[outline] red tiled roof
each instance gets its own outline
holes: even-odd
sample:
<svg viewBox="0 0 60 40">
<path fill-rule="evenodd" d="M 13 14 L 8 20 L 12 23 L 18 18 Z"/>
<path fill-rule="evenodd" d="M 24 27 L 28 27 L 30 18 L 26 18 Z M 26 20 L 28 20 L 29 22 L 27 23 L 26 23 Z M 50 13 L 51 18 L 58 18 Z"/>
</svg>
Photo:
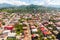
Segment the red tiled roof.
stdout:
<svg viewBox="0 0 60 40">
<path fill-rule="evenodd" d="M 4 29 L 11 30 L 13 29 L 13 26 L 8 26 L 4 27 Z"/>
</svg>

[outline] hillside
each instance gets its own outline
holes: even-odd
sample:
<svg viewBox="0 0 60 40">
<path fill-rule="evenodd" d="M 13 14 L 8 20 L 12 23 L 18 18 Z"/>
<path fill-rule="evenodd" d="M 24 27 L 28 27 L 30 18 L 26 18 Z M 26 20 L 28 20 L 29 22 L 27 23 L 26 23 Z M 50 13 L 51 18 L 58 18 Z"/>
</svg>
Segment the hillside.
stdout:
<svg viewBox="0 0 60 40">
<path fill-rule="evenodd" d="M 49 7 L 41 6 L 35 5 L 31 4 L 33 5 L 26 5 L 18 6 L 6 7 L 0 9 L 0 11 L 4 12 L 4 11 L 12 13 L 14 12 L 27 13 L 40 13 L 38 12 L 42 13 L 54 11 L 56 12 L 58 9 L 59 8 Z"/>
</svg>

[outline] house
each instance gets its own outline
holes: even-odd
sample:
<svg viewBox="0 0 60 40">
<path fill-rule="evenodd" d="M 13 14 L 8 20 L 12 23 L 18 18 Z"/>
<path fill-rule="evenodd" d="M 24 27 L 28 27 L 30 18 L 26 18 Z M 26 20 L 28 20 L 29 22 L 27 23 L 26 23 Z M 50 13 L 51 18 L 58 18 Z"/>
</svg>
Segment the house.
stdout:
<svg viewBox="0 0 60 40">
<path fill-rule="evenodd" d="M 59 21 L 60 21 L 60 17 L 56 17 L 56 18 L 53 19 Z"/>
<path fill-rule="evenodd" d="M 56 22 L 55 24 L 57 29 L 60 30 L 60 22 Z"/>
<path fill-rule="evenodd" d="M 16 37 L 16 33 L 8 33 L 8 37 Z"/>
<path fill-rule="evenodd" d="M 38 34 L 32 34 L 32 39 L 36 39 L 40 36 Z"/>
<path fill-rule="evenodd" d="M 0 28 L 2 26 L 2 22 L 0 22 Z"/>
<path fill-rule="evenodd" d="M 44 40 L 47 40 L 47 37 L 44 37 Z"/>
<path fill-rule="evenodd" d="M 7 33 L 7 34 L 11 32 L 10 30 L 5 30 L 2 32 L 3 34 Z"/>
<path fill-rule="evenodd" d="M 48 25 L 48 21 L 43 21 L 42 24 L 44 25 Z"/>
<path fill-rule="evenodd" d="M 23 30 L 27 30 L 27 27 L 23 27 Z"/>
<path fill-rule="evenodd" d="M 51 34 L 50 30 L 49 32 L 48 29 L 44 27 L 40 27 L 40 29 L 44 35 Z"/>
<path fill-rule="evenodd" d="M 35 26 L 31 26 L 30 25 L 31 29 L 36 28 Z"/>
<path fill-rule="evenodd" d="M 0 40 L 6 40 L 7 39 L 7 35 L 3 34 L 1 35 L 0 36 Z"/>
<path fill-rule="evenodd" d="M 6 17 L 3 21 L 3 22 L 7 22 L 8 20 Z"/>
<path fill-rule="evenodd" d="M 9 30 L 13 30 L 14 27 L 12 26 L 5 26 L 4 29 Z"/>
<path fill-rule="evenodd" d="M 20 39 L 22 37 L 19 35 L 15 37 L 17 38 L 15 39 Z"/>
<path fill-rule="evenodd" d="M 53 28 L 52 27 L 48 27 L 49 30 L 53 30 Z"/>
<path fill-rule="evenodd" d="M 37 32 L 38 31 L 37 28 L 35 28 L 30 30 L 33 32 Z"/>
<path fill-rule="evenodd" d="M 55 34 L 57 34 L 60 33 L 56 30 L 52 32 Z"/>
<path fill-rule="evenodd" d="M 55 25 L 59 27 L 60 27 L 60 22 L 56 22 Z"/>
<path fill-rule="evenodd" d="M 2 13 L 1 15 L 0 13 L 0 19 L 4 18 L 3 17 Z"/>
<path fill-rule="evenodd" d="M 44 35 L 48 35 L 52 33 L 49 31 L 44 31 L 44 33 L 43 31 Z"/>
<path fill-rule="evenodd" d="M 0 29 L 0 34 L 3 32 L 3 28 L 1 26 Z"/>
<path fill-rule="evenodd" d="M 59 30 L 60 30 L 60 27 L 55 27 Z"/>
</svg>

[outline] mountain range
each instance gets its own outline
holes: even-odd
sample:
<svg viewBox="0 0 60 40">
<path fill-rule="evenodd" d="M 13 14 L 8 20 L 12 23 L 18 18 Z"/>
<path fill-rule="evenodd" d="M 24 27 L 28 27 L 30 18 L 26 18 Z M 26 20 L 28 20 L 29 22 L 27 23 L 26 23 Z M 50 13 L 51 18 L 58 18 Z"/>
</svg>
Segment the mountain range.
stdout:
<svg viewBox="0 0 60 40">
<path fill-rule="evenodd" d="M 9 7 L 13 7 L 17 5 L 15 5 L 4 3 L 2 4 L 0 4 L 0 8 Z"/>
<path fill-rule="evenodd" d="M 9 4 L 5 3 L 1 3 L 3 4 L 0 4 L 0 8 L 11 7 L 19 7 L 16 5 Z M 52 5 L 46 6 L 42 5 L 45 7 L 49 7 L 60 8 L 60 5 Z M 21 4 L 20 6 L 22 6 Z"/>
</svg>

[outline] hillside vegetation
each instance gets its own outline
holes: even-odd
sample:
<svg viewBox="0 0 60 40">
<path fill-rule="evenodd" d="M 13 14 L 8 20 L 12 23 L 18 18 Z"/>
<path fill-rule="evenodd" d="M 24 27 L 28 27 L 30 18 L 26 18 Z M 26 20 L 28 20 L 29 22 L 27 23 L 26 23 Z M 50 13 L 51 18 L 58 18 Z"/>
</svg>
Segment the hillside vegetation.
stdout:
<svg viewBox="0 0 60 40">
<path fill-rule="evenodd" d="M 23 6 L 13 7 L 2 8 L 1 7 L 0 12 L 4 12 L 15 13 L 13 12 L 17 13 L 15 12 L 24 13 L 42 13 L 55 11 L 55 13 L 57 9 L 56 8 L 48 7 L 41 6 L 35 5 L 31 5 L 25 6 L 27 5 L 21 5 Z"/>
</svg>

